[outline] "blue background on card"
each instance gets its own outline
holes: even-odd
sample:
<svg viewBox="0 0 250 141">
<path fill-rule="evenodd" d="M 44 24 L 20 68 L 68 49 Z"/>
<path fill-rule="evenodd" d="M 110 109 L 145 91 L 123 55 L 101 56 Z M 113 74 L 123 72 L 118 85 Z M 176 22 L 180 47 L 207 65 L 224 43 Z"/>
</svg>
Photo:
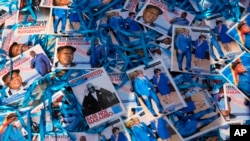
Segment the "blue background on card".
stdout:
<svg viewBox="0 0 250 141">
<path fill-rule="evenodd" d="M 116 105 L 112 107 L 112 112 L 113 110 L 114 114 L 116 114 L 122 111 L 122 110 L 119 104 L 117 105 Z"/>
</svg>

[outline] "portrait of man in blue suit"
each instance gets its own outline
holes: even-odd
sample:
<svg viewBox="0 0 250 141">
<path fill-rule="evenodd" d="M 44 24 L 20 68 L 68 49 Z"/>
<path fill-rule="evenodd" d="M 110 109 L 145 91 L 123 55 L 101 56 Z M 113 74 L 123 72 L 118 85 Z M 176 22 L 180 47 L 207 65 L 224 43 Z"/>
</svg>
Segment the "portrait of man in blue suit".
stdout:
<svg viewBox="0 0 250 141">
<path fill-rule="evenodd" d="M 88 52 L 87 50 L 87 55 L 90 55 L 90 63 L 92 68 L 101 67 L 102 65 L 102 59 L 103 59 L 107 56 L 105 48 L 105 46 L 104 46 L 99 43 L 99 39 L 97 37 L 95 40 L 95 45 L 94 52 L 93 56 L 91 53 L 91 48 L 89 48 Z"/>
<path fill-rule="evenodd" d="M 50 61 L 47 56 L 42 53 L 36 54 L 36 52 L 32 50 L 31 52 L 30 50 L 30 56 L 32 57 L 31 64 L 31 68 L 35 68 L 38 72 L 39 74 L 43 76 L 51 71 L 51 66 Z"/>
<path fill-rule="evenodd" d="M 189 34 L 189 29 L 184 28 L 184 32 L 177 35 L 175 39 L 175 44 L 177 51 L 177 59 L 179 70 L 183 71 L 182 64 L 184 55 L 186 58 L 186 67 L 185 69 L 190 72 L 191 72 L 191 58 L 192 44 L 192 40 L 190 35 Z"/>
<path fill-rule="evenodd" d="M 154 87 L 152 83 L 150 81 L 147 76 L 144 75 L 142 70 L 137 70 L 136 73 L 137 74 L 135 79 L 134 82 L 134 88 L 136 93 L 140 96 L 141 96 L 152 115 L 156 117 L 157 115 L 154 109 L 153 108 L 151 101 L 151 98 L 155 102 L 159 111 L 159 113 L 164 113 L 163 108 L 157 95 L 154 89 Z"/>
</svg>

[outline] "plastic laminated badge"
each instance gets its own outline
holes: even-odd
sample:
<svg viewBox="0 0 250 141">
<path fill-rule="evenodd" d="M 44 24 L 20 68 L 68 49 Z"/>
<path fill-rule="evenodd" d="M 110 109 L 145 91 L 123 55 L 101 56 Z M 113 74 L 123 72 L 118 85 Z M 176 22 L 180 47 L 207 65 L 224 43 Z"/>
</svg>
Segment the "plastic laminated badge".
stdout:
<svg viewBox="0 0 250 141">
<path fill-rule="evenodd" d="M 250 114 L 250 100 L 249 47 L 250 41 L 249 0 L 87 0 L 0 0 L 0 141 L 154 141 L 179 141 L 186 140 L 191 141 L 202 140 L 236 140 L 248 134 Z"/>
</svg>

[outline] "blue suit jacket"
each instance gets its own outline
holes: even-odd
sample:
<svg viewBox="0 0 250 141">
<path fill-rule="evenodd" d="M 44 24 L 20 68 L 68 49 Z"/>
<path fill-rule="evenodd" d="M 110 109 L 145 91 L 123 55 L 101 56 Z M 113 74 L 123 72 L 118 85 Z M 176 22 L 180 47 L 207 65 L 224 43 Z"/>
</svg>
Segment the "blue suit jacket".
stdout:
<svg viewBox="0 0 250 141">
<path fill-rule="evenodd" d="M 111 141 L 124 141 L 128 141 L 127 137 L 121 132 L 119 132 L 118 139 L 116 140 L 115 135 L 111 135 Z"/>
<path fill-rule="evenodd" d="M 182 52 L 191 51 L 192 43 L 192 41 L 190 36 L 189 34 L 186 39 L 186 36 L 183 34 L 178 34 L 175 41 L 175 46 L 176 44 L 177 49 L 181 50 Z"/>
<path fill-rule="evenodd" d="M 134 134 L 137 140 L 138 141 L 156 141 L 156 137 L 155 139 L 154 134 L 152 130 L 143 122 L 142 121 L 139 125 L 135 125 L 132 127 L 132 131 Z"/>
<path fill-rule="evenodd" d="M 32 66 L 30 67 L 35 68 L 36 68 L 36 69 L 42 76 L 46 74 L 48 71 L 49 70 L 51 69 L 50 61 L 49 60 L 44 54 L 40 53 L 41 54 L 36 54 L 35 59 L 34 57 L 31 61 Z"/>
<path fill-rule="evenodd" d="M 58 16 L 59 18 L 66 17 L 68 12 L 68 10 L 59 8 L 54 8 L 53 10 L 53 14 L 54 16 Z"/>
<path fill-rule="evenodd" d="M 134 85 L 135 91 L 136 93 L 142 96 L 145 95 L 145 96 L 149 96 L 152 92 L 155 93 L 154 90 L 154 88 L 152 84 L 149 79 L 145 76 L 144 75 L 144 80 L 140 78 L 137 77 L 134 81 Z"/>
</svg>

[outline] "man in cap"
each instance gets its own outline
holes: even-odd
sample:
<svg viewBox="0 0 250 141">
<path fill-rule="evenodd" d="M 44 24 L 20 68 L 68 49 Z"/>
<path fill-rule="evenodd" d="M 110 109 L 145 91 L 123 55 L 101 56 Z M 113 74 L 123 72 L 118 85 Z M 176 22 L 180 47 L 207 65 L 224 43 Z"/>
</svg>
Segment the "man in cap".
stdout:
<svg viewBox="0 0 250 141">
<path fill-rule="evenodd" d="M 238 59 L 232 63 L 231 66 L 231 67 L 233 71 L 233 77 L 235 85 L 245 94 L 249 97 L 250 97 L 250 75 L 246 68 L 245 67 L 242 63 L 240 59 Z"/>
<path fill-rule="evenodd" d="M 147 5 L 143 12 L 142 18 L 142 22 L 147 25 L 151 26 L 155 26 L 154 22 L 157 20 L 158 16 L 162 14 L 163 12 L 159 7 L 152 5 Z"/>
<path fill-rule="evenodd" d="M 20 74 L 19 75 L 20 71 L 19 69 L 14 69 L 16 70 L 12 70 L 12 76 L 11 74 L 10 76 L 11 72 L 9 72 L 2 77 L 2 79 L 5 84 L 5 85 L 9 87 L 9 91 L 8 92 L 7 97 L 11 97 L 9 96 L 16 94 L 21 94 L 26 92 L 26 90 L 24 90 L 24 86 L 28 83 L 23 82 L 22 79 L 21 75 Z"/>
<path fill-rule="evenodd" d="M 250 49 L 250 27 L 246 24 L 247 23 L 243 21 L 239 23 L 237 27 L 239 34 L 239 39 L 240 37 L 239 41 L 248 49 Z"/>
<path fill-rule="evenodd" d="M 75 50 L 76 52 L 76 48 L 68 45 L 64 45 L 66 46 L 61 46 L 57 48 L 57 54 L 58 62 L 55 63 L 55 67 L 62 67 L 64 68 L 75 67 L 76 65 L 77 64 L 73 63 L 74 55 Z"/>
<path fill-rule="evenodd" d="M 15 42 L 13 43 L 12 44 L 9 49 L 9 57 L 15 57 L 22 53 L 23 52 L 29 49 L 30 47 L 28 45 L 22 44 Z"/>
<path fill-rule="evenodd" d="M 104 89 L 105 88 L 96 89 L 92 83 L 87 83 L 86 88 L 87 86 L 88 92 L 88 94 L 84 97 L 82 105 L 83 107 L 83 112 L 84 116 L 87 116 L 98 112 L 116 104 L 120 102 L 119 101 L 116 95 L 108 90 Z"/>
<path fill-rule="evenodd" d="M 148 4 L 150 5 L 147 5 L 143 11 L 143 15 L 137 18 L 137 20 L 143 24 L 148 26 L 154 28 L 154 30 L 161 32 L 167 32 L 167 29 L 161 25 L 157 23 L 155 23 L 155 22 L 159 16 L 163 14 L 163 12 L 159 7 L 152 5 Z"/>
<path fill-rule="evenodd" d="M 168 35 L 171 36 L 172 36 L 172 31 L 173 25 L 176 25 L 187 26 L 191 23 L 186 19 L 188 18 L 186 18 L 188 14 L 186 13 L 188 12 L 182 12 L 180 16 L 181 17 L 176 17 L 170 20 L 171 25 L 172 24 L 169 30 L 168 31 Z"/>
</svg>

